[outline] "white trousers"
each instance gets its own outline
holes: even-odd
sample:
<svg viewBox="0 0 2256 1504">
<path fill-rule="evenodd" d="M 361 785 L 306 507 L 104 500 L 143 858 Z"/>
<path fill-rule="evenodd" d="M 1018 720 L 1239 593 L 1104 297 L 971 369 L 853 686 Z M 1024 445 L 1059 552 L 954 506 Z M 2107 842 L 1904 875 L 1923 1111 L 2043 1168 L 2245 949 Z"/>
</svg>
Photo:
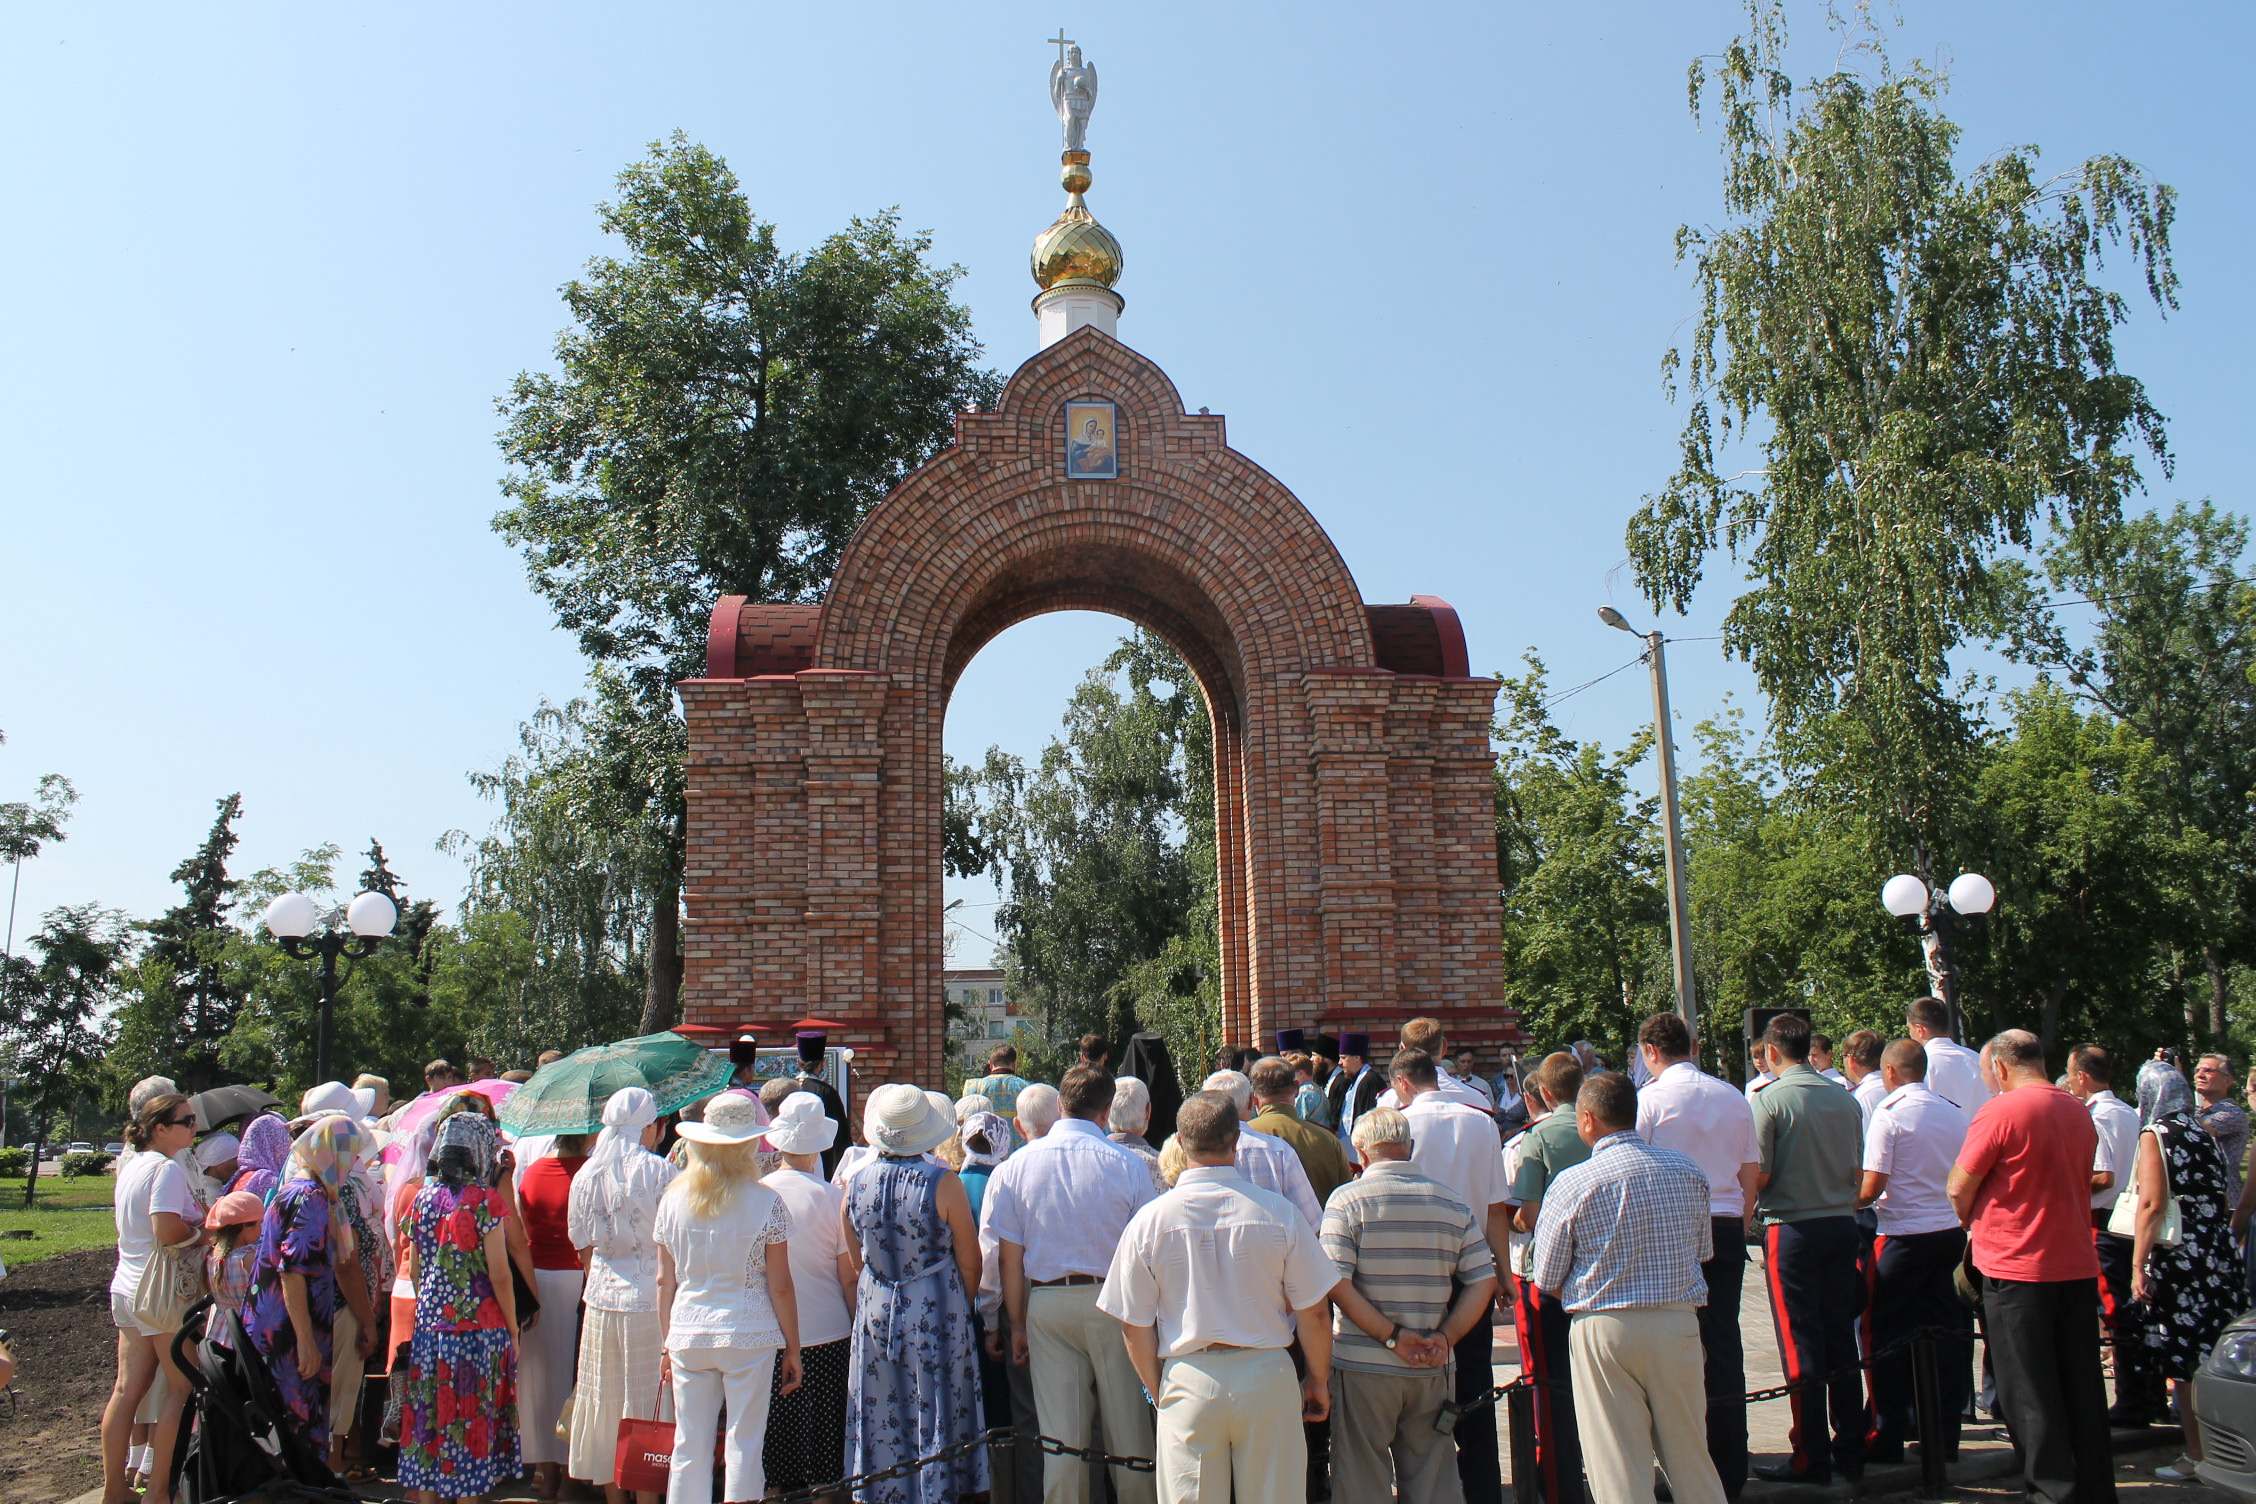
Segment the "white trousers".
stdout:
<svg viewBox="0 0 2256 1504">
<path fill-rule="evenodd" d="M 521 1459 L 525 1465 L 566 1462 L 569 1445 L 555 1434 L 564 1401 L 573 1390 L 577 1353 L 577 1307 L 585 1274 L 577 1268 L 568 1270 L 535 1270 L 536 1292 L 541 1312 L 531 1331 L 523 1334 L 518 1367 L 518 1400 Z"/>
<path fill-rule="evenodd" d="M 1593 1504 L 1653 1504 L 1653 1464 L 1657 1456 L 1674 1498 L 1684 1504 L 1724 1504 L 1725 1495 L 1707 1449 L 1704 1353 L 1693 1308 L 1680 1306 L 1598 1312 L 1574 1315 L 1570 1329 L 1572 1387 Z"/>
<path fill-rule="evenodd" d="M 1290 1357 L 1283 1348 L 1199 1353 L 1164 1361 L 1157 1404 L 1157 1491 L 1160 1504 L 1210 1504 L 1227 1498 L 1237 1504 L 1305 1504 L 1307 1463 L 1298 1384 Z"/>
<path fill-rule="evenodd" d="M 725 1501 L 757 1501 L 766 1494 L 763 1453 L 773 1371 L 779 1348 L 694 1348 L 671 1351 L 676 1426 L 666 1496 L 667 1504 L 711 1504 L 715 1436 L 724 1402 L 728 1417 L 724 1454 Z"/>
<path fill-rule="evenodd" d="M 1116 1320 L 1096 1309 L 1097 1285 L 1036 1287 L 1029 1292 L 1028 1331 L 1031 1382 L 1041 1434 L 1081 1447 L 1098 1443 L 1115 1456 L 1153 1457 L 1155 1427 Z M 1079 1457 L 1044 1456 L 1043 1504 L 1088 1504 L 1093 1469 Z M 1111 1487 L 1118 1504 L 1152 1504 L 1156 1490 L 1153 1475 L 1115 1467 Z"/>
</svg>

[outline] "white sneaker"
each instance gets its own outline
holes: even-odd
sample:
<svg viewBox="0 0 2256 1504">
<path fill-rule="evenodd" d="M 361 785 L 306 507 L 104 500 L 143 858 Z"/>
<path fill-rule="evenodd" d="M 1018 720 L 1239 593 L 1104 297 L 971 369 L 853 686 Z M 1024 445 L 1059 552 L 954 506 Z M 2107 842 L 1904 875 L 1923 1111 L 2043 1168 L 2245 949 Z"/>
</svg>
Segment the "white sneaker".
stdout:
<svg viewBox="0 0 2256 1504">
<path fill-rule="evenodd" d="M 2200 1482 L 2195 1460 L 2182 1453 L 2172 1463 L 2156 1469 L 2155 1476 L 2159 1481 L 2172 1482 Z"/>
</svg>

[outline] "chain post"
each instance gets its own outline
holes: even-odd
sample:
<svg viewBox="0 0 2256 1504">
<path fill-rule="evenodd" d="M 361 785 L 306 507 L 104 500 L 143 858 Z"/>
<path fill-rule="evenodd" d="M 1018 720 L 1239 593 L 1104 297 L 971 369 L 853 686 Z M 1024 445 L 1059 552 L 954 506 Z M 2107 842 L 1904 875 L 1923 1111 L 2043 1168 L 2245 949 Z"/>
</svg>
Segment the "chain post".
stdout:
<svg viewBox="0 0 2256 1504">
<path fill-rule="evenodd" d="M 1537 1504 L 1540 1496 L 1539 1472 L 1535 1460 L 1534 1392 L 1530 1385 L 1513 1385 L 1505 1393 L 1512 1471 L 1511 1483 L 1515 1504 Z"/>
</svg>

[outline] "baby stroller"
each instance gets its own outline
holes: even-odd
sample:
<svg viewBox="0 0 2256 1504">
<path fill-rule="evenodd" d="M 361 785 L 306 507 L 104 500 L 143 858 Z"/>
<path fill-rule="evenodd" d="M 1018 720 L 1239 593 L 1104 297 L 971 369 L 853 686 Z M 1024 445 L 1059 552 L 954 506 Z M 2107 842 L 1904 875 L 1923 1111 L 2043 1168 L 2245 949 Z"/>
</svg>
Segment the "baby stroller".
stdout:
<svg viewBox="0 0 2256 1504">
<path fill-rule="evenodd" d="M 173 1356 L 187 1377 L 191 1392 L 174 1463 L 173 1496 L 181 1504 L 213 1504 L 254 1498 L 273 1501 L 332 1500 L 347 1504 L 356 1498 L 327 1467 L 324 1457 L 296 1426 L 235 1314 L 221 1309 L 207 1297 L 191 1308 L 173 1343 Z"/>
</svg>

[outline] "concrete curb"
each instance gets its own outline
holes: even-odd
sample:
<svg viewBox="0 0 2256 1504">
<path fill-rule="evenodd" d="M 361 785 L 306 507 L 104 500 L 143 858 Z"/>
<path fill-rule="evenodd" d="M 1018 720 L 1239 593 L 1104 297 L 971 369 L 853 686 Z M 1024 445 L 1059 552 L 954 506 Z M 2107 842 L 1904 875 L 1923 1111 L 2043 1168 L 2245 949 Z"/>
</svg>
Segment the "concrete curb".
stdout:
<svg viewBox="0 0 2256 1504">
<path fill-rule="evenodd" d="M 1859 1484 L 1836 1483 L 1827 1485 L 1774 1483 L 1750 1480 L 1741 1496 L 1742 1504 L 1832 1504 L 1845 1496 L 1867 1499 L 1922 1498 L 1919 1462 L 1870 1466 Z M 2009 1445 L 1962 1457 L 1948 1468 L 1949 1486 L 2011 1477 L 2017 1471 L 2016 1455 Z M 2183 1437 L 2176 1426 L 2113 1430 L 2111 1434 L 2111 1451 L 2116 1458 L 2179 1445 Z"/>
</svg>

